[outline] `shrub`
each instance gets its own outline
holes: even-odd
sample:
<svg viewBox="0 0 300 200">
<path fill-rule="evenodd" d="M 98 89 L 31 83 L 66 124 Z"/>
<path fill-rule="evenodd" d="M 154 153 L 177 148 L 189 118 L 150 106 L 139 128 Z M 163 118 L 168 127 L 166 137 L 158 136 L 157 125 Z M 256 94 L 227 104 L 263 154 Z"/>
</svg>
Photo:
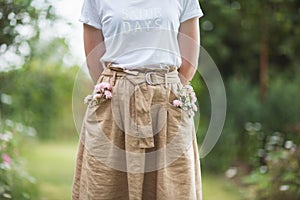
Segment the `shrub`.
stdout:
<svg viewBox="0 0 300 200">
<path fill-rule="evenodd" d="M 6 120 L 5 123 L 0 123 L 0 180 L 0 199 L 32 199 L 38 195 L 37 188 L 35 183 L 35 179 L 28 174 L 24 169 L 23 159 L 19 156 L 18 148 L 20 144 L 20 139 L 24 140 L 24 137 L 33 136 L 35 135 L 35 130 L 31 127 L 27 127 L 20 123 L 16 123 L 10 120 Z"/>
<path fill-rule="evenodd" d="M 3 118 L 9 118 L 17 121 L 21 121 L 26 125 L 34 127 L 37 131 L 39 139 L 40 138 L 46 139 L 73 135 L 75 132 L 72 115 L 72 91 L 74 82 L 75 74 L 78 69 L 77 67 L 68 68 L 56 67 L 53 67 L 46 68 L 33 67 L 29 68 L 24 68 L 7 72 L 0 72 L 0 95 L 5 94 L 11 96 L 12 101 L 10 105 L 1 104 L 1 99 L 0 102 L 0 111 Z"/>
<path fill-rule="evenodd" d="M 258 200 L 279 200 L 283 199 L 296 200 L 300 199 L 300 181 L 299 177 L 300 161 L 300 147 L 294 144 L 292 140 L 285 140 L 282 133 L 276 132 L 270 136 L 260 137 L 265 134 L 259 133 L 261 136 L 259 136 L 260 140 L 263 140 L 263 146 L 255 152 L 257 152 L 257 166 L 252 172 L 252 173 L 244 178 L 244 183 L 251 185 L 250 187 L 253 188 L 255 195 Z M 258 141 L 259 143 L 262 141 Z"/>
<path fill-rule="evenodd" d="M 222 172 L 230 167 L 233 162 L 240 163 L 252 166 L 253 156 L 253 149 L 257 148 L 257 141 L 253 141 L 253 137 L 250 137 L 249 132 L 245 131 L 245 125 L 248 122 L 257 122 L 256 125 L 264 124 L 261 131 L 269 134 L 278 131 L 284 133 L 282 137 L 293 139 L 295 143 L 300 143 L 299 135 L 300 135 L 299 127 L 300 121 L 299 117 L 300 109 L 300 78 L 298 77 L 289 79 L 282 76 L 273 76 L 269 83 L 266 101 L 261 104 L 259 96 L 259 90 L 258 86 L 252 84 L 248 80 L 235 77 L 231 78 L 226 82 L 227 102 L 228 102 L 225 126 L 222 134 L 217 144 L 213 150 L 203 161 L 203 167 L 209 170 Z M 201 118 L 202 122 L 207 120 L 210 114 L 209 94 L 202 92 L 200 99 Z"/>
</svg>

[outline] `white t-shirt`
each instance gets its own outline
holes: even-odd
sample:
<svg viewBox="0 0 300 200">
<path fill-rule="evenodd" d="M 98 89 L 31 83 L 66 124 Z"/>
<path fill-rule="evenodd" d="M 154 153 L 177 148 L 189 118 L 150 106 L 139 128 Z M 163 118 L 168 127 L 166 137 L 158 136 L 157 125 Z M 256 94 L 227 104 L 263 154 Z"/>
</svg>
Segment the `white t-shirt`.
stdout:
<svg viewBox="0 0 300 200">
<path fill-rule="evenodd" d="M 125 68 L 131 68 L 143 66 L 151 67 L 160 66 L 160 64 L 165 64 L 179 67 L 182 61 L 179 51 L 177 36 L 180 23 L 192 18 L 203 16 L 198 0 L 84 0 L 81 15 L 79 19 L 82 22 L 101 30 L 103 34 L 106 51 L 100 60 L 102 62 L 111 62 L 115 65 L 121 66 Z"/>
</svg>

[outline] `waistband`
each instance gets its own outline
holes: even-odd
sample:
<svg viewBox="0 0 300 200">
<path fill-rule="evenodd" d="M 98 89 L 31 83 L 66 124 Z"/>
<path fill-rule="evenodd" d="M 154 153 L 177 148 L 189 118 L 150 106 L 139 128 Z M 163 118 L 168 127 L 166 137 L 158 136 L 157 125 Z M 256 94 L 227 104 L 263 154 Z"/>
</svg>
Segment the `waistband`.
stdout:
<svg viewBox="0 0 300 200">
<path fill-rule="evenodd" d="M 179 83 L 180 81 L 178 74 L 177 67 L 175 66 L 170 66 L 166 65 L 162 68 L 143 68 L 127 69 L 117 66 L 108 65 L 103 71 L 100 75 L 108 76 L 112 76 L 111 84 L 114 85 L 117 77 L 123 77 L 127 79 L 135 85 L 143 83 L 147 83 L 149 85 L 154 85 L 165 84 L 167 88 L 167 83 Z"/>
</svg>

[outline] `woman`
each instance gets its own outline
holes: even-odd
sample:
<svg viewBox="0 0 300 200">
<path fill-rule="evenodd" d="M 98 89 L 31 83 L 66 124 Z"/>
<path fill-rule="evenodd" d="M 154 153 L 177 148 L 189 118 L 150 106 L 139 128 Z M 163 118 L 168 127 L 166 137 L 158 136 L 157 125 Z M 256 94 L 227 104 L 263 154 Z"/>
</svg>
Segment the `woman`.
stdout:
<svg viewBox="0 0 300 200">
<path fill-rule="evenodd" d="M 80 137 L 72 194 L 72 199 L 127 200 L 179 199 L 196 200 L 202 199 L 200 166 L 193 119 L 193 115 L 196 110 L 194 93 L 188 84 L 195 72 L 197 66 L 199 42 L 199 30 L 198 19 L 203 15 L 197 0 L 153 0 L 149 1 L 141 0 L 84 0 L 80 21 L 84 23 L 84 42 L 89 72 L 95 84 L 94 93 L 86 98 L 88 105 Z"/>
</svg>

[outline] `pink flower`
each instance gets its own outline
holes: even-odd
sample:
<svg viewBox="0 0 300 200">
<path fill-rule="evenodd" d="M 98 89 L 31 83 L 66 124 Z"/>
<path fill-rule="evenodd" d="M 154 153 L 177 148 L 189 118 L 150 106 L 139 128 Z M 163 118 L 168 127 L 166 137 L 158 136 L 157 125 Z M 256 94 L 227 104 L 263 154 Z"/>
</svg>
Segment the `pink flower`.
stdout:
<svg viewBox="0 0 300 200">
<path fill-rule="evenodd" d="M 112 93 L 110 91 L 106 90 L 104 93 L 106 99 L 111 99 L 112 97 Z"/>
<path fill-rule="evenodd" d="M 11 160 L 8 154 L 5 154 L 2 156 L 4 163 L 9 165 L 11 162 Z"/>
<path fill-rule="evenodd" d="M 102 85 L 98 84 L 94 86 L 94 91 L 95 93 L 100 92 L 101 92 L 101 86 Z"/>
<path fill-rule="evenodd" d="M 84 104 L 87 104 L 92 100 L 93 96 L 91 95 L 87 95 L 89 96 L 86 96 L 84 100 Z"/>
<path fill-rule="evenodd" d="M 102 90 L 100 91 L 109 90 L 111 89 L 111 85 L 107 82 L 103 82 L 99 84 L 99 88 Z"/>
<path fill-rule="evenodd" d="M 104 89 L 111 90 L 112 87 L 111 86 L 108 82 L 103 82 L 103 85 Z"/>
<path fill-rule="evenodd" d="M 96 93 L 93 98 L 96 99 L 100 99 L 102 96 L 102 94 L 100 93 Z"/>
<path fill-rule="evenodd" d="M 95 92 L 99 92 L 102 91 L 103 92 L 105 90 L 111 90 L 111 85 L 107 82 L 102 82 L 100 83 L 96 85 L 95 84 L 94 90 Z"/>
<path fill-rule="evenodd" d="M 181 101 L 176 99 L 176 100 L 173 101 L 173 105 L 177 107 L 181 107 L 182 106 L 182 102 Z"/>
</svg>

